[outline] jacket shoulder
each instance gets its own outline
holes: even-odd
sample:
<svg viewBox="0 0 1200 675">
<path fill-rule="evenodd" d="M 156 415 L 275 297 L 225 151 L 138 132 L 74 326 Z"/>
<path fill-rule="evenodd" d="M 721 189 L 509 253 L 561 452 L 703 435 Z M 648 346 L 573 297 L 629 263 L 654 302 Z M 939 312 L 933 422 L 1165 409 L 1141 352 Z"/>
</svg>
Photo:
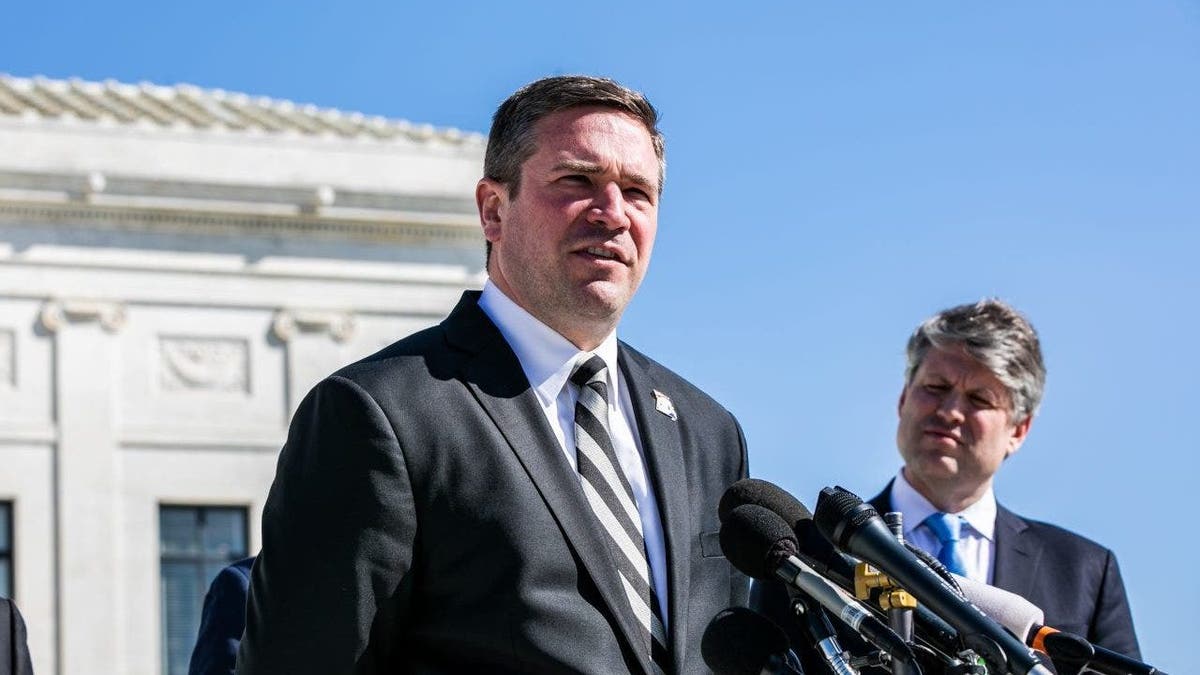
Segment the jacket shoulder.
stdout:
<svg viewBox="0 0 1200 675">
<path fill-rule="evenodd" d="M 1059 551 L 1065 556 L 1072 557 L 1097 557 L 1104 558 L 1112 554 L 1111 550 L 1096 541 L 1063 527 L 1048 522 L 1022 517 L 1002 507 L 999 507 L 999 513 L 1025 527 L 1025 535 L 1031 535 L 1053 549 Z"/>
<path fill-rule="evenodd" d="M 698 387 L 670 369 L 624 342 L 620 342 L 620 347 L 625 357 L 645 371 L 654 381 L 672 389 L 671 394 L 682 398 L 693 406 L 705 407 L 722 412 L 732 417 L 731 413 L 718 402 Z"/>
</svg>

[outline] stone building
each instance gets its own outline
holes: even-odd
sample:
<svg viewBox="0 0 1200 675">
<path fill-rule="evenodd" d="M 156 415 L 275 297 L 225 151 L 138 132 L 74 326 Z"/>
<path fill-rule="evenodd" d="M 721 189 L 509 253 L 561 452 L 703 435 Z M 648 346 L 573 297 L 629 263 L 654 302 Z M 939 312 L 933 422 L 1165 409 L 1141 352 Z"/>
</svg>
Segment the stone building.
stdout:
<svg viewBox="0 0 1200 675">
<path fill-rule="evenodd" d="M 311 385 L 324 374 L 444 317 L 463 289 L 482 283 L 483 248 L 472 193 L 481 169 L 483 138 L 472 134 L 199 88 L 0 77 L 0 594 L 13 595 L 26 618 L 35 670 L 46 675 L 146 675 L 185 672 L 203 592 L 217 568 L 258 549 L 260 516 L 290 415 Z"/>
</svg>

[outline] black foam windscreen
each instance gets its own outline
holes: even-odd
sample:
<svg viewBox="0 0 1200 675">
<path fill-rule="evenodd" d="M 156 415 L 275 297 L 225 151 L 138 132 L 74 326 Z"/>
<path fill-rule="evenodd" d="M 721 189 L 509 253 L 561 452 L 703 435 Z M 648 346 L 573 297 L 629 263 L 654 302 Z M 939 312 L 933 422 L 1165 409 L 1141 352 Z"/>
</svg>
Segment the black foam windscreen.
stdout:
<svg viewBox="0 0 1200 675">
<path fill-rule="evenodd" d="M 755 504 L 765 507 L 779 515 L 794 530 L 799 522 L 811 519 L 811 513 L 802 503 L 784 489 L 768 481 L 752 478 L 747 478 L 736 482 L 725 491 L 718 505 L 718 516 L 723 523 L 733 509 L 744 504 Z"/>
<path fill-rule="evenodd" d="M 702 637 L 701 652 L 705 663 L 718 675 L 760 675 L 772 656 L 785 654 L 789 648 L 789 642 L 785 632 L 769 619 L 749 609 L 741 607 L 732 607 L 718 613 L 710 622 Z"/>
<path fill-rule="evenodd" d="M 773 579 L 775 571 L 786 558 L 797 554 L 797 544 L 794 533 L 782 517 L 765 507 L 755 504 L 743 504 L 730 511 L 720 529 L 720 542 L 722 550 L 729 562 L 742 572 L 756 579 Z"/>
<path fill-rule="evenodd" d="M 823 488 L 819 495 L 813 519 L 819 531 L 828 539 L 839 547 L 844 547 L 847 538 L 867 521 L 879 517 L 875 509 L 853 493 L 839 486 Z"/>
</svg>

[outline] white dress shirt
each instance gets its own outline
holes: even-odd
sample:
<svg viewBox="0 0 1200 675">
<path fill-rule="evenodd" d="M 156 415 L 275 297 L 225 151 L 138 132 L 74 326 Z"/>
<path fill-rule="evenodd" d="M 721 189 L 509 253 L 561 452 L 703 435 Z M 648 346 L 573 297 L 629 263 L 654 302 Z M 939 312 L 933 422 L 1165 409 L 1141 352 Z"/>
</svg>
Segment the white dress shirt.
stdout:
<svg viewBox="0 0 1200 675">
<path fill-rule="evenodd" d="M 667 612 L 666 599 L 667 580 L 664 536 L 658 504 L 651 488 L 631 402 L 618 365 L 618 346 L 615 332 L 610 334 L 593 352 L 583 352 L 563 336 L 539 321 L 509 298 L 488 279 L 484 286 L 478 305 L 496 326 L 516 355 L 570 466 L 577 471 L 574 425 L 574 412 L 580 389 L 568 381 L 575 368 L 594 354 L 604 359 L 609 393 L 609 429 L 619 464 L 629 482 L 640 515 L 648 562 L 661 615 L 666 623 Z"/>
<path fill-rule="evenodd" d="M 991 584 L 994 570 L 994 540 L 997 506 L 993 489 L 989 486 L 984 495 L 977 501 L 956 514 L 964 520 L 960 535 L 959 549 L 966 569 L 966 576 L 970 579 Z M 893 482 L 890 498 L 892 508 L 903 513 L 905 539 L 920 548 L 936 556 L 941 548 L 941 543 L 931 529 L 922 523 L 927 517 L 939 511 L 907 481 L 901 469 Z"/>
</svg>

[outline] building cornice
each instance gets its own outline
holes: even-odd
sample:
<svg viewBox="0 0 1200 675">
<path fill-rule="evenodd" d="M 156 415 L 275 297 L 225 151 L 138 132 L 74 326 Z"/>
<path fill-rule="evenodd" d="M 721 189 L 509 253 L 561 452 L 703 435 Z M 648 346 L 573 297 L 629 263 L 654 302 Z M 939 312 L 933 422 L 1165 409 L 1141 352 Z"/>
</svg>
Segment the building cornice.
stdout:
<svg viewBox="0 0 1200 675">
<path fill-rule="evenodd" d="M 58 80 L 41 77 L 23 78 L 0 73 L 0 118 L 32 125 L 44 121 L 60 122 L 73 127 L 134 128 L 169 134 L 181 134 L 195 130 L 232 133 L 243 136 L 285 136 L 354 139 L 385 145 L 397 142 L 482 148 L 485 139 L 481 134 L 388 118 L 215 89 L 208 89 L 186 84 L 164 86 L 147 83 L 91 82 L 78 79 Z"/>
<path fill-rule="evenodd" d="M 221 235 L 234 234 L 336 238 L 394 243 L 480 243 L 481 237 L 472 203 L 444 196 L 360 191 L 339 191 L 328 185 L 302 187 L 236 184 L 222 184 L 114 176 L 98 173 L 45 173 L 0 171 L 0 224 L 69 224 L 74 226 Z"/>
</svg>

